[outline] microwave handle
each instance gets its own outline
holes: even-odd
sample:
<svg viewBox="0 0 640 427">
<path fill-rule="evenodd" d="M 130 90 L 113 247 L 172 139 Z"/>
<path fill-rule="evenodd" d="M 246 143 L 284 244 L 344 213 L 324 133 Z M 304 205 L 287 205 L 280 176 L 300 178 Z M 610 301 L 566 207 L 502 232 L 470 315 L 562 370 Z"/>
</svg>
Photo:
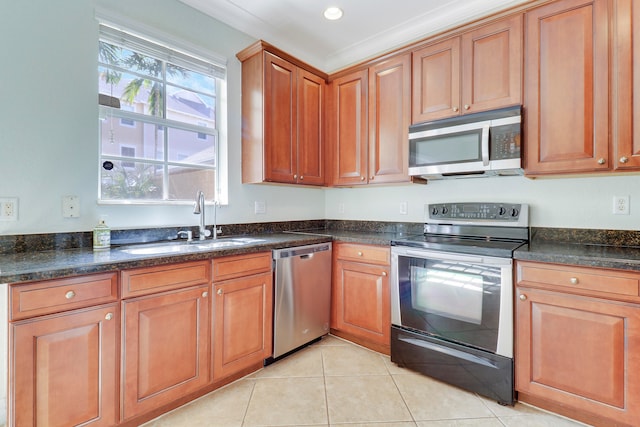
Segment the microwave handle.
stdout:
<svg viewBox="0 0 640 427">
<path fill-rule="evenodd" d="M 481 144 L 482 158 L 483 166 L 489 166 L 489 136 L 490 126 L 486 125 L 482 127 Z"/>
</svg>

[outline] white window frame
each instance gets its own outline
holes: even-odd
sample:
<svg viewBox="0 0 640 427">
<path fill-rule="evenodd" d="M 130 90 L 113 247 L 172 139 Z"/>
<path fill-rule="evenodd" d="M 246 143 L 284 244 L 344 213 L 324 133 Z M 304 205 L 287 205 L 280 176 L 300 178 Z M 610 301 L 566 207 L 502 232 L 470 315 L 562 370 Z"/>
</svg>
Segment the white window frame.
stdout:
<svg viewBox="0 0 640 427">
<path fill-rule="evenodd" d="M 215 194 L 206 194 L 208 203 L 228 204 L 227 125 L 227 110 L 226 58 L 215 54 L 168 36 L 150 28 L 141 28 L 141 24 L 128 25 L 124 22 L 128 19 L 106 17 L 104 12 L 98 10 L 96 14 L 99 24 L 99 40 L 119 45 L 130 49 L 191 70 L 214 76 L 216 80 L 216 118 L 216 129 L 198 126 L 131 112 L 99 105 L 99 119 L 109 116 L 161 125 L 169 124 L 172 128 L 207 134 L 216 138 Z M 161 165 L 165 168 L 164 194 L 162 200 L 149 200 L 127 199 L 118 200 L 108 199 L 103 200 L 101 193 L 101 165 L 103 160 L 130 160 L 112 156 L 103 155 L 100 147 L 99 157 L 98 204 L 160 204 L 165 205 L 194 203 L 190 200 L 172 200 L 167 198 L 168 186 L 168 174 L 166 169 L 173 165 L 183 166 L 183 163 L 170 161 L 166 158 L 160 161 L 144 159 L 145 163 Z"/>
</svg>

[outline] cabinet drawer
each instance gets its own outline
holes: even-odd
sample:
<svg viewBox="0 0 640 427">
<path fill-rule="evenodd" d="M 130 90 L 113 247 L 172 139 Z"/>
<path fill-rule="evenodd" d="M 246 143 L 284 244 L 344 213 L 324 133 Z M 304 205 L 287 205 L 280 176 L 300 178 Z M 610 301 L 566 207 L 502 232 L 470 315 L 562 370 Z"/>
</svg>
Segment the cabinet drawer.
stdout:
<svg viewBox="0 0 640 427">
<path fill-rule="evenodd" d="M 271 252 L 261 252 L 252 254 L 224 257 L 213 260 L 213 278 L 214 282 L 271 271 L 272 267 L 272 257 Z"/>
<path fill-rule="evenodd" d="M 138 296 L 201 284 L 208 283 L 210 279 L 210 262 L 206 261 L 199 261 L 197 262 L 173 264 L 128 270 L 122 271 L 122 298 L 126 298 L 134 296 Z"/>
<path fill-rule="evenodd" d="M 76 277 L 39 282 L 25 285 L 15 285 L 11 287 L 11 320 L 16 320 L 34 316 L 48 314 L 115 301 L 118 297 L 117 290 L 117 273 L 102 274 Z"/>
<path fill-rule="evenodd" d="M 544 287 L 548 288 L 560 286 L 580 291 L 580 293 L 596 295 L 603 293 L 624 296 L 632 296 L 637 297 L 639 293 L 639 284 L 640 274 L 620 271 L 604 270 L 598 269 L 539 263 L 518 262 L 517 275 L 518 285 Z"/>
<path fill-rule="evenodd" d="M 339 259 L 370 263 L 384 265 L 390 265 L 390 248 L 383 246 L 365 245 L 345 243 L 338 243 L 334 245 L 336 257 Z"/>
</svg>

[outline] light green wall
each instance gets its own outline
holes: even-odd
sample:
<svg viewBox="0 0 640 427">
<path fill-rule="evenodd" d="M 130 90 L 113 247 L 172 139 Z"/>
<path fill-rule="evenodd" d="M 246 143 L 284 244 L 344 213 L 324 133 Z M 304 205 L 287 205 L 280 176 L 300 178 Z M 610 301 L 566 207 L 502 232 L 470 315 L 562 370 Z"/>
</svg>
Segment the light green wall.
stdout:
<svg viewBox="0 0 640 427">
<path fill-rule="evenodd" d="M 97 140 L 98 129 L 96 93 L 97 22 L 94 17 L 96 8 L 152 28 L 188 43 L 224 56 L 228 59 L 229 204 L 218 212 L 219 223 L 241 223 L 326 218 L 421 222 L 424 203 L 448 200 L 462 201 L 473 200 L 519 201 L 532 204 L 532 226 L 640 229 L 640 176 L 531 180 L 524 178 L 495 178 L 432 182 L 425 186 L 409 185 L 345 189 L 320 189 L 265 185 L 242 185 L 240 176 L 240 64 L 234 54 L 253 42 L 252 38 L 202 14 L 175 0 L 8 0 L 0 2 L 0 36 L 3 46 L 3 62 L 0 71 L 0 197 L 19 197 L 19 221 L 0 223 L 0 234 L 16 234 L 90 230 L 102 214 L 108 215 L 108 222 L 114 228 L 133 228 L 155 226 L 194 225 L 198 222 L 189 205 L 161 207 L 97 205 L 96 200 L 98 183 Z M 61 201 L 62 195 L 79 195 L 81 200 L 81 217 L 76 219 L 62 218 Z M 613 195 L 631 195 L 631 216 L 615 216 L 611 214 Z M 254 201 L 266 201 L 267 214 L 256 215 L 253 210 Z M 399 215 L 399 204 L 408 201 L 408 215 Z M 211 218 L 211 207 L 206 214 Z"/>
<path fill-rule="evenodd" d="M 19 197 L 19 220 L 15 222 L 0 222 L 0 234 L 21 234 L 69 231 L 89 231 L 97 222 L 100 215 L 106 214 L 111 228 L 131 228 L 198 224 L 190 206 L 118 206 L 97 204 L 98 173 L 97 66 L 97 25 L 95 9 L 148 27 L 192 45 L 225 56 L 228 61 L 228 118 L 230 203 L 218 211 L 218 221 L 223 224 L 324 218 L 324 189 L 315 189 L 241 184 L 240 157 L 240 63 L 234 55 L 252 43 L 253 39 L 175 0 L 25 0 L 3 0 L 0 4 L 0 37 L 3 46 L 0 78 L 0 197 Z M 79 195 L 81 218 L 62 218 L 62 195 Z M 254 215 L 255 200 L 266 202 L 267 214 Z M 209 206 L 206 213 L 210 219 L 213 213 Z"/>
</svg>

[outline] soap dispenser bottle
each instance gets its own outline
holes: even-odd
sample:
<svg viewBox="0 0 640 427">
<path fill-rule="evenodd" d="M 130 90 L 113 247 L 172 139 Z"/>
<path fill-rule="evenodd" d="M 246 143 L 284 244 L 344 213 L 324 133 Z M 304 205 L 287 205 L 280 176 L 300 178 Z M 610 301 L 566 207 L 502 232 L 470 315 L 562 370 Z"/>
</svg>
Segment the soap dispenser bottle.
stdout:
<svg viewBox="0 0 640 427">
<path fill-rule="evenodd" d="M 94 227 L 93 232 L 93 249 L 95 250 L 110 249 L 111 231 L 109 227 L 106 223 L 105 217 L 101 217 L 99 223 Z"/>
</svg>

